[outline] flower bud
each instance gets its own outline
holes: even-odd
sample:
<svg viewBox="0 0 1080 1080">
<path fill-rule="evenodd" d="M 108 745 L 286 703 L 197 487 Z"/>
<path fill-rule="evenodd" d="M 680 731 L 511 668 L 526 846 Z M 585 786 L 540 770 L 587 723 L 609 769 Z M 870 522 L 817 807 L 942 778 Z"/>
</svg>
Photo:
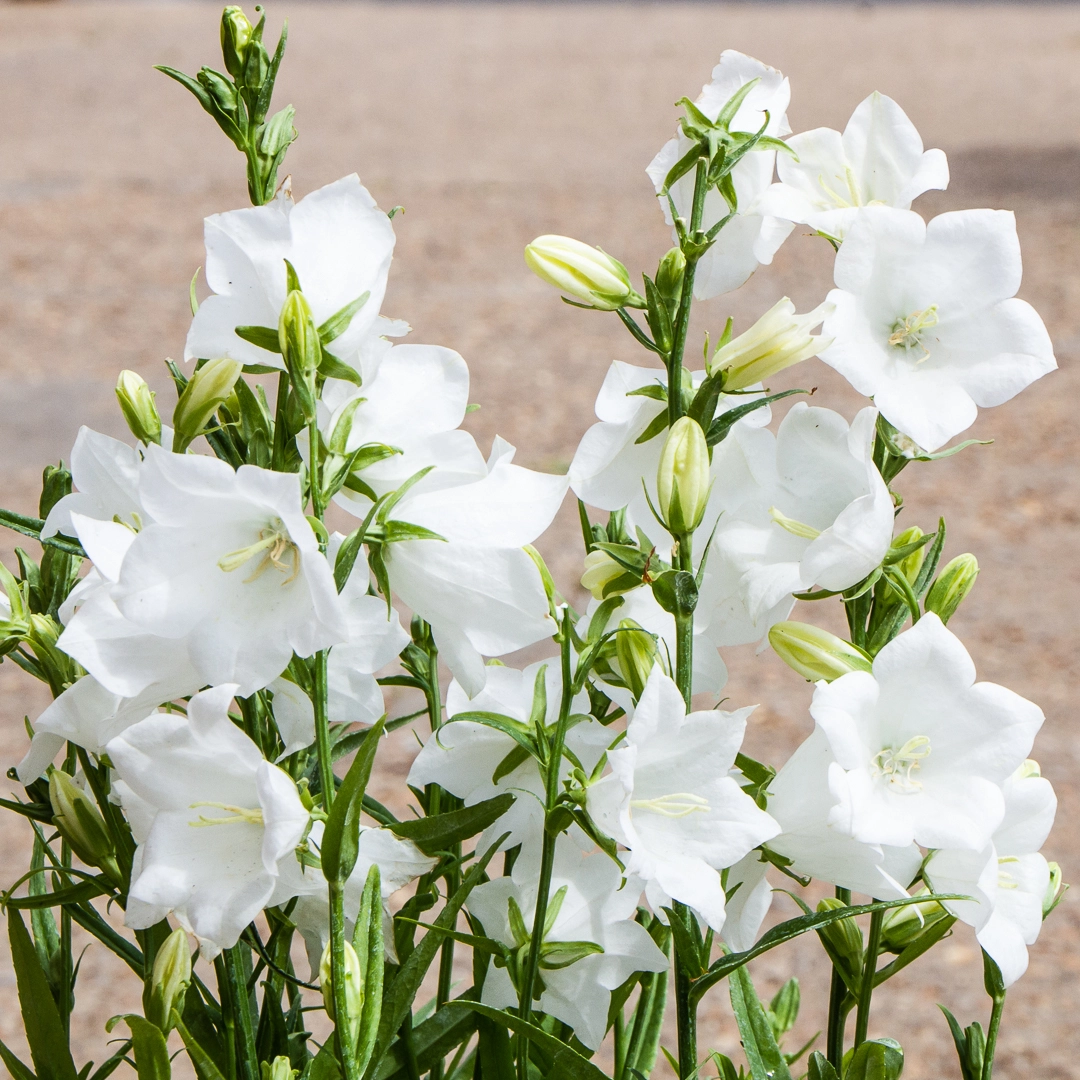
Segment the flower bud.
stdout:
<svg viewBox="0 0 1080 1080">
<path fill-rule="evenodd" d="M 615 637 L 615 656 L 622 679 L 636 701 L 640 698 L 650 674 L 658 658 L 658 650 L 656 638 L 645 630 L 634 620 L 628 618 L 620 621 Z"/>
<path fill-rule="evenodd" d="M 954 918 L 941 904 L 933 900 L 927 900 L 920 903 L 893 909 L 885 913 L 883 920 L 881 942 L 884 949 L 897 954 L 918 940 L 944 919 Z"/>
<path fill-rule="evenodd" d="M 173 1009 L 182 1014 L 184 997 L 191 980 L 192 970 L 190 950 L 186 931 L 178 927 L 169 935 L 156 954 L 152 971 L 149 1006 L 147 1012 L 147 1018 L 167 1034 L 173 1026 L 171 1019 Z"/>
<path fill-rule="evenodd" d="M 790 667 L 809 681 L 816 682 L 820 680 L 831 681 L 853 671 L 870 671 L 873 663 L 862 651 L 852 644 L 816 626 L 794 621 L 776 623 L 769 631 L 769 642 L 776 653 Z"/>
<path fill-rule="evenodd" d="M 49 774 L 49 795 L 55 826 L 81 861 L 90 866 L 100 867 L 114 882 L 120 883 L 121 877 L 115 858 L 115 848 L 102 815 L 94 803 L 66 772 L 53 768 Z"/>
<path fill-rule="evenodd" d="M 947 623 L 958 607 L 972 589 L 979 571 L 979 567 L 976 557 L 969 553 L 957 556 L 944 567 L 930 588 L 924 603 L 925 610 L 934 612 L 939 616 L 943 623 Z"/>
<path fill-rule="evenodd" d="M 365 986 L 358 956 L 350 943 L 347 940 L 344 944 L 344 961 L 345 995 L 347 1014 L 344 1032 L 351 1045 L 355 1045 L 359 1030 L 359 1024 L 364 1001 Z M 325 1010 L 335 1025 L 340 1027 L 336 1015 L 332 974 L 331 946 L 329 942 L 323 952 L 319 970 L 320 984 Z"/>
<path fill-rule="evenodd" d="M 628 273 L 624 265 L 599 249 L 572 238 L 544 234 L 525 247 L 525 261 L 537 276 L 563 292 L 599 310 L 614 310 L 628 305 L 638 307 L 644 306 L 644 301 L 631 287 Z"/>
<path fill-rule="evenodd" d="M 132 370 L 123 370 L 120 374 L 115 391 L 125 420 L 134 436 L 144 444 L 155 443 L 160 445 L 162 428 L 160 416 L 155 406 L 155 395 L 143 378 Z"/>
<path fill-rule="evenodd" d="M 1055 861 L 1049 861 L 1048 866 L 1050 876 L 1048 886 L 1042 902 L 1042 912 L 1044 920 L 1060 901 L 1064 892 L 1069 886 L 1063 884 L 1061 866 Z"/>
<path fill-rule="evenodd" d="M 738 390 L 762 381 L 788 367 L 816 355 L 831 343 L 831 339 L 812 336 L 809 331 L 820 324 L 833 310 L 834 305 L 826 302 L 804 315 L 796 315 L 794 305 L 786 296 L 764 314 L 750 329 L 720 347 L 707 364 L 710 376 L 724 371 L 724 390 Z"/>
<path fill-rule="evenodd" d="M 233 78 L 239 80 L 243 74 L 247 51 L 253 30 L 252 26 L 240 7 L 231 5 L 224 8 L 221 19 L 220 34 L 223 58 L 226 69 Z"/>
<path fill-rule="evenodd" d="M 173 414 L 174 437 L 173 450 L 180 453 L 198 436 L 203 432 L 208 422 L 219 407 L 229 396 L 242 370 L 242 364 L 238 361 L 228 358 L 211 359 L 195 372 L 180 396 Z"/>
<path fill-rule="evenodd" d="M 315 377 L 321 357 L 321 345 L 310 307 L 306 299 L 300 291 L 295 289 L 289 293 L 281 310 L 278 328 L 280 348 L 305 420 L 309 422 L 315 417 Z"/>
<path fill-rule="evenodd" d="M 853 918 L 838 919 L 838 920 L 818 929 L 818 933 L 822 939 L 830 948 L 837 962 L 850 985 L 856 984 L 861 972 L 863 961 L 863 940 L 861 931 Z M 817 905 L 817 912 L 825 912 L 849 906 L 837 898 L 823 898 Z"/>
<path fill-rule="evenodd" d="M 236 89 L 232 83 L 217 72 L 205 67 L 197 74 L 197 80 L 207 92 L 221 112 L 230 117 L 235 117 L 238 109 L 239 98 Z"/>
<path fill-rule="evenodd" d="M 680 247 L 673 247 L 665 255 L 659 264 L 655 282 L 657 289 L 672 310 L 680 303 L 686 264 L 685 256 Z"/>
<path fill-rule="evenodd" d="M 675 536 L 682 536 L 692 532 L 700 523 L 704 515 L 711 486 L 709 453 L 704 432 L 698 422 L 688 416 L 683 416 L 670 428 L 662 450 L 657 477 L 657 488 L 659 509 L 670 532 Z"/>
<path fill-rule="evenodd" d="M 285 1056 L 277 1056 L 272 1063 L 260 1062 L 261 1075 L 260 1080 L 294 1080 L 299 1075 L 297 1070 L 293 1069 L 290 1059 Z"/>
<path fill-rule="evenodd" d="M 589 591 L 595 599 L 600 600 L 629 591 L 641 583 L 609 554 L 601 549 L 595 549 L 586 555 L 584 562 L 585 570 L 581 578 L 581 585 Z M 619 578 L 625 578 L 626 582 L 619 582 Z"/>
<path fill-rule="evenodd" d="M 914 585 L 925 559 L 927 546 L 925 544 L 906 556 L 897 564 L 899 569 L 910 584 Z M 925 534 L 919 526 L 912 526 L 895 537 L 890 546 L 894 549 L 900 549 L 921 539 Z"/>
</svg>

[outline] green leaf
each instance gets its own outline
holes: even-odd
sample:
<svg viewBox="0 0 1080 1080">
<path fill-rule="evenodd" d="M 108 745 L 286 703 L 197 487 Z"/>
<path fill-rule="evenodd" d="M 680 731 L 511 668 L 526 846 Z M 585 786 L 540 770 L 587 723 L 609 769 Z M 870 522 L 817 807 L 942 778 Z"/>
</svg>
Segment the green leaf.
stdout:
<svg viewBox="0 0 1080 1080">
<path fill-rule="evenodd" d="M 476 1002 L 468 1001 L 459 998 L 447 1005 L 471 1009 L 488 1019 L 504 1026 L 516 1034 L 523 1035 L 554 1058 L 551 1074 L 557 1070 L 569 1080 L 607 1080 L 604 1073 L 595 1065 L 572 1049 L 559 1039 L 540 1028 L 513 1015 Z"/>
<path fill-rule="evenodd" d="M 324 876 L 330 882 L 345 883 L 354 868 L 358 855 L 359 829 L 363 798 L 385 723 L 385 718 L 381 718 L 370 730 L 347 773 L 331 808 L 326 824 L 320 851 Z"/>
<path fill-rule="evenodd" d="M 449 1009 L 445 1006 L 423 1022 L 414 1027 L 410 1034 L 410 1045 L 416 1061 L 418 1074 L 422 1075 L 430 1071 L 432 1067 L 468 1039 L 477 1028 L 479 1018 L 474 1014 L 461 1009 Z M 409 1066 L 401 1043 L 399 1039 L 390 1046 L 389 1051 L 371 1080 L 410 1080 Z M 512 1080 L 513 1068 L 511 1063 L 510 1072 L 485 1074 L 495 1080 Z M 467 997 L 475 992 L 470 990 L 462 997 Z"/>
<path fill-rule="evenodd" d="M 666 408 L 658 413 L 641 434 L 635 440 L 635 445 L 647 443 L 665 431 L 668 425 L 668 414 Z"/>
<path fill-rule="evenodd" d="M 503 1080 L 514 1075 L 514 1063 L 510 1040 L 506 1028 L 485 1017 L 476 1015 L 476 1023 L 478 1035 L 477 1054 L 480 1067 L 480 1080 Z"/>
<path fill-rule="evenodd" d="M 13 1080 L 37 1080 L 34 1073 L 0 1040 L 0 1058 L 8 1070 Z"/>
<path fill-rule="evenodd" d="M 897 1080 L 903 1071 L 904 1055 L 900 1044 L 891 1039 L 866 1040 L 855 1049 L 844 1071 L 844 1080 Z"/>
<path fill-rule="evenodd" d="M 356 1053 L 357 1071 L 362 1076 L 375 1050 L 382 1008 L 384 970 L 383 910 L 381 894 L 380 870 L 377 863 L 373 863 L 368 872 L 354 931 L 352 944 L 360 963 L 365 992 L 359 1026 Z"/>
<path fill-rule="evenodd" d="M 195 1036 L 190 1029 L 187 1022 L 174 1010 L 172 1020 L 180 1036 L 199 1080 L 225 1080 L 224 1075 L 215 1058 Z M 184 1011 L 185 1017 L 199 1007 L 192 1004 L 193 999 L 197 999 L 199 1004 L 203 1006 L 203 1017 L 209 1026 L 209 1018 L 205 1016 L 205 1006 L 196 987 L 191 987 L 188 992 Z"/>
<path fill-rule="evenodd" d="M 347 536 L 340 546 L 335 560 L 334 571 L 335 584 L 338 592 L 342 591 L 352 572 L 357 558 L 362 548 L 365 535 L 365 525 L 363 524 Z"/>
<path fill-rule="evenodd" d="M 34 944 L 18 911 L 8 909 L 8 930 L 12 964 L 15 970 L 19 1000 L 25 1034 L 39 1080 L 77 1080 L 77 1073 L 71 1056 L 67 1037 Z"/>
<path fill-rule="evenodd" d="M 124 1020 L 131 1031 L 138 1080 L 171 1080 L 171 1065 L 165 1037 L 157 1026 L 144 1018 L 134 1014 L 124 1015 Z"/>
<path fill-rule="evenodd" d="M 398 520 L 387 520 L 384 524 L 384 542 L 399 542 L 413 540 L 432 540 L 446 542 L 446 538 L 439 534 L 424 527 Z"/>
<path fill-rule="evenodd" d="M 324 347 L 334 340 L 347 330 L 353 318 L 363 307 L 370 297 L 370 291 L 364 291 L 358 298 L 346 305 L 319 326 L 317 332 Z"/>
<path fill-rule="evenodd" d="M 719 114 L 716 121 L 716 126 L 728 128 L 734 119 L 739 109 L 749 94 L 760 82 L 760 78 L 754 78 L 741 86 L 724 105 Z"/>
<path fill-rule="evenodd" d="M 323 377 L 345 381 L 357 386 L 362 386 L 362 376 L 355 368 L 344 362 L 322 347 L 318 371 Z"/>
<path fill-rule="evenodd" d="M 508 792 L 461 809 L 418 819 L 402 821 L 389 827 L 396 835 L 408 838 L 425 854 L 434 856 L 448 850 L 453 846 L 482 832 L 506 813 L 515 801 L 515 795 Z"/>
<path fill-rule="evenodd" d="M 747 415 L 774 402 L 795 394 L 808 394 L 812 392 L 803 389 L 795 388 L 785 391 L 755 399 L 721 413 L 710 425 L 707 431 L 707 444 L 711 447 L 725 439 L 733 426 Z"/>
<path fill-rule="evenodd" d="M 604 950 L 599 944 L 591 941 L 570 941 L 568 942 L 545 942 L 541 945 L 540 958 L 540 968 L 547 970 L 558 970 L 566 968 L 591 955 L 603 954 Z"/>
<path fill-rule="evenodd" d="M 669 570 L 661 574 L 652 584 L 653 595 L 663 609 L 673 615 L 691 615 L 696 607 L 698 596 L 698 588 L 694 575 L 686 571 Z"/>
<path fill-rule="evenodd" d="M 69 554 L 83 558 L 87 557 L 80 543 L 76 540 L 59 536 L 53 536 L 43 540 L 40 534 L 45 522 L 41 519 L 29 517 L 8 510 L 0 509 L 0 524 L 16 532 L 34 539 L 46 546 L 54 547 Z"/>
<path fill-rule="evenodd" d="M 236 326 L 234 331 L 237 336 L 261 349 L 277 354 L 281 353 L 279 334 L 276 328 L 251 325 Z"/>
<path fill-rule="evenodd" d="M 32 911 L 74 903 L 81 903 L 101 895 L 109 895 L 113 893 L 113 885 L 105 875 L 99 875 L 92 880 L 82 882 L 55 891 L 20 897 L 14 897 L 7 900 L 5 906 L 18 910 L 28 910 Z"/>
<path fill-rule="evenodd" d="M 810 1056 L 808 1060 L 808 1067 L 807 1080 L 840 1080 L 835 1069 L 825 1056 L 819 1052 L 815 1051 Z"/>
<path fill-rule="evenodd" d="M 155 69 L 165 74 L 185 87 L 198 99 L 204 110 L 217 119 L 218 111 L 211 97 L 202 85 L 195 79 L 173 68 L 163 65 L 155 65 Z"/>
<path fill-rule="evenodd" d="M 791 1080 L 791 1075 L 785 1059 L 776 1042 L 771 1024 L 758 998 L 746 967 L 739 967 L 729 981 L 730 999 L 739 1030 L 741 1040 L 753 1080 Z"/>
<path fill-rule="evenodd" d="M 482 711 L 472 711 L 453 715 L 445 723 L 469 722 L 476 723 L 498 730 L 509 736 L 531 756 L 538 757 L 538 748 L 528 729 L 519 721 L 506 715 Z"/>
</svg>

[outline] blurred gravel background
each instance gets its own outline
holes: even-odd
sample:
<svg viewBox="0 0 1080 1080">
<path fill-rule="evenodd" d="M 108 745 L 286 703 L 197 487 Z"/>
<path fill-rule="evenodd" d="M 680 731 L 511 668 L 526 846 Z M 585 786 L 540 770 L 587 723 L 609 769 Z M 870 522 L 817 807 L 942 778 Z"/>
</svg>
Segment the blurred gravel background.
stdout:
<svg viewBox="0 0 1080 1080">
<path fill-rule="evenodd" d="M 1080 372 L 1080 9 L 1066 5 L 647 5 L 325 4 L 289 2 L 271 6 L 271 33 L 287 15 L 292 34 L 277 101 L 295 103 L 300 138 L 287 159 L 298 196 L 355 169 L 383 206 L 406 206 L 385 312 L 411 322 L 414 340 L 449 345 L 467 357 L 480 410 L 467 421 L 485 447 L 496 431 L 520 447 L 521 464 L 563 471 L 592 416 L 593 399 L 611 359 L 643 360 L 615 319 L 566 308 L 524 268 L 520 249 L 541 231 L 572 234 L 617 254 L 635 272 L 652 267 L 669 242 L 642 169 L 676 125 L 675 99 L 695 95 L 725 47 L 751 52 L 792 77 L 792 128 L 843 126 L 855 105 L 874 88 L 898 98 L 930 145 L 950 154 L 951 189 L 920 200 L 924 214 L 971 206 L 1015 208 L 1027 267 L 1022 291 L 1050 326 L 1061 369 L 1011 403 L 983 414 L 969 435 L 996 440 L 943 463 L 913 466 L 900 478 L 905 524 L 949 521 L 947 557 L 973 549 L 984 568 L 978 587 L 954 622 L 984 677 L 1007 685 L 1042 704 L 1048 721 L 1035 749 L 1062 802 L 1048 852 L 1074 878 L 1080 868 L 1080 744 L 1075 733 L 1080 635 L 1076 619 Z M 157 62 L 192 71 L 217 58 L 217 6 L 134 2 L 0 5 L 0 504 L 34 513 L 41 466 L 66 456 L 80 423 L 124 435 L 112 390 L 119 368 L 140 370 L 170 403 L 162 359 L 180 355 L 188 322 L 187 285 L 202 258 L 201 217 L 246 204 L 242 160 L 184 91 L 150 69 Z M 1080 903 L 1067 896 L 1033 951 L 1030 971 L 1010 995 L 999 1053 L 1001 1079 L 1080 1077 Z M 878 993 L 870 1032 L 902 1041 L 912 1080 L 960 1075 L 937 1002 L 947 1003 L 964 1023 L 986 1016 L 977 946 L 962 928 L 916 967 Z M 759 701 L 748 748 L 779 763 L 810 730 L 808 687 L 770 655 L 731 650 L 729 694 L 735 705 Z M 799 230 L 741 292 L 703 306 L 691 343 L 732 313 L 738 331 L 785 293 L 803 310 L 819 301 L 830 284 L 831 251 Z M 94 943 L 83 959 L 73 1031 L 77 1062 L 106 1057 L 104 1019 L 137 1006 L 137 987 Z M 816 941 L 805 940 L 754 965 L 763 996 L 793 972 L 803 981 L 804 1011 L 791 1046 L 824 1027 L 826 979 Z M 41 711 L 44 693 L 9 663 L 0 667 L 0 760 L 5 770 L 24 753 L 23 715 Z M 540 542 L 563 588 L 574 597 L 580 556 L 574 516 L 568 512 Z M 817 402 L 853 415 L 861 401 L 818 361 L 797 371 L 798 384 L 820 386 Z M 722 988 L 703 1014 L 701 1046 L 737 1053 L 737 1037 Z M 25 868 L 28 830 L 8 815 L 0 829 L 0 885 Z M 0 1037 L 19 1052 L 23 1046 L 11 968 L 0 952 Z M 381 795 L 401 804 L 400 781 L 416 744 L 398 736 L 382 756 Z M 14 538 L 0 536 L 0 555 L 11 556 Z M 776 912 L 795 913 L 781 896 Z"/>
</svg>

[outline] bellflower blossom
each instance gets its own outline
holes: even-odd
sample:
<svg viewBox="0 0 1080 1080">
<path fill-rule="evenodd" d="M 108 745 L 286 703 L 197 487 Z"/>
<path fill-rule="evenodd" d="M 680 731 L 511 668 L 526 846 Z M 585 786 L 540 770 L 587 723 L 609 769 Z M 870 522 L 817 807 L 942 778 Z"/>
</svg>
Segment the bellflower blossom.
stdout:
<svg viewBox="0 0 1080 1080">
<path fill-rule="evenodd" d="M 643 927 L 633 920 L 641 888 L 631 881 L 621 884 L 618 866 L 604 853 L 583 854 L 571 840 L 562 837 L 556 847 L 551 887 L 553 897 L 565 890 L 544 942 L 594 942 L 604 950 L 561 968 L 539 968 L 544 987 L 538 1008 L 572 1027 L 579 1041 L 595 1050 L 604 1038 L 611 993 L 634 972 L 667 970 L 668 960 Z M 531 927 L 535 916 L 539 855 L 521 853 L 510 875 L 478 886 L 467 899 L 470 913 L 482 922 L 486 935 L 512 948 L 524 944 L 513 937 L 508 911 L 511 898 L 517 903 L 526 927 Z M 517 1007 L 518 995 L 506 967 L 491 966 L 484 984 L 482 1002 L 496 1008 Z"/>
<path fill-rule="evenodd" d="M 1027 761 L 1004 784 L 1005 815 L 987 847 L 981 851 L 939 849 L 931 853 L 924 871 L 934 890 L 974 897 L 971 901 L 948 901 L 945 905 L 963 921 L 975 927 L 978 941 L 997 964 L 1007 987 L 1023 974 L 1028 964 L 1027 946 L 1035 943 L 1043 922 L 1043 906 L 1050 882 L 1049 866 L 1039 851 L 1053 825 L 1057 802 L 1051 783 L 1039 775 L 1037 763 Z"/>
<path fill-rule="evenodd" d="M 587 809 L 600 828 L 629 850 L 625 873 L 642 878 L 649 903 L 658 915 L 676 899 L 694 910 L 707 925 L 720 932 L 725 921 L 725 894 L 719 870 L 730 867 L 780 830 L 775 821 L 752 801 L 729 774 L 740 748 L 751 707 L 733 713 L 712 711 L 687 713 L 681 694 L 671 679 L 655 666 L 621 741 L 607 756 L 612 771 L 588 788 Z"/>
<path fill-rule="evenodd" d="M 772 182 L 776 151 L 768 150 L 749 152 L 730 173 L 738 200 L 738 211 L 698 263 L 694 286 L 694 297 L 705 300 L 733 290 L 742 285 L 761 264 L 768 264 L 794 226 L 766 211 L 758 204 Z M 790 99 L 790 83 L 781 73 L 742 53 L 726 49 L 695 104 L 707 118 L 714 121 L 730 98 L 748 82 L 759 80 L 743 101 L 730 124 L 731 131 L 757 132 L 769 117 L 764 134 L 775 137 L 790 133 L 785 113 Z M 691 148 L 691 141 L 682 133 L 668 141 L 646 169 L 658 195 L 670 170 Z M 693 170 L 675 183 L 670 191 L 677 213 L 690 222 L 695 176 Z M 711 189 L 706 196 L 702 226 L 706 231 L 729 213 L 728 205 L 718 190 Z M 660 199 L 668 225 L 673 224 L 667 200 Z"/>
<path fill-rule="evenodd" d="M 834 341 L 820 358 L 844 376 L 857 391 L 871 397 L 884 417 L 926 451 L 934 451 L 975 422 L 978 409 L 1002 404 L 1056 366 L 1051 340 L 1040 317 L 1029 304 L 1015 297 L 1021 281 L 1021 253 L 1012 212 L 976 209 L 943 213 L 927 223 L 916 213 L 879 206 L 861 210 L 835 260 L 835 288 L 828 295 L 836 310 L 824 320 L 823 333 Z"/>
<path fill-rule="evenodd" d="M 201 941 L 204 956 L 212 957 L 235 944 L 244 929 L 268 902 L 279 880 L 279 864 L 292 859 L 310 818 L 289 775 L 264 760 L 256 745 L 229 719 L 228 706 L 239 687 L 230 683 L 200 693 L 190 700 L 187 715 L 160 713 L 143 720 L 109 742 L 106 749 L 120 780 L 141 801 L 135 815 L 147 828 L 140 831 L 126 916 L 127 926 L 145 930 L 170 914 Z"/>
<path fill-rule="evenodd" d="M 828 784 L 836 805 L 827 816 L 830 825 L 865 843 L 905 847 L 913 841 L 925 847 L 984 850 L 1006 812 L 1001 786 L 1027 756 L 1044 717 L 1039 707 L 999 685 L 975 682 L 975 666 L 963 645 L 931 612 L 877 653 L 871 672 L 856 671 L 817 686 L 810 711 L 836 759 L 829 767 Z"/>
<path fill-rule="evenodd" d="M 332 345 L 334 355 L 342 358 L 354 353 L 375 324 L 384 295 L 395 239 L 389 217 L 379 209 L 355 173 L 313 192 L 295 204 L 286 186 L 270 204 L 214 215 L 205 220 L 206 281 L 215 294 L 201 303 L 189 329 L 184 359 L 228 357 L 251 365 L 283 367 L 279 354 L 261 348 L 236 335 L 236 326 L 277 328 L 280 311 L 287 294 L 286 259 L 294 267 L 317 326 L 366 295 L 367 299 Z"/>
<path fill-rule="evenodd" d="M 794 135 L 786 141 L 797 157 L 779 154 L 776 167 L 781 182 L 773 185 L 760 201 L 763 208 L 778 217 L 805 224 L 834 239 L 842 240 L 862 207 L 881 205 L 908 210 L 914 198 L 928 190 L 947 188 L 950 170 L 943 150 L 925 150 L 918 132 L 898 103 L 876 91 L 859 103 L 842 134 L 830 128 L 819 128 Z"/>
</svg>

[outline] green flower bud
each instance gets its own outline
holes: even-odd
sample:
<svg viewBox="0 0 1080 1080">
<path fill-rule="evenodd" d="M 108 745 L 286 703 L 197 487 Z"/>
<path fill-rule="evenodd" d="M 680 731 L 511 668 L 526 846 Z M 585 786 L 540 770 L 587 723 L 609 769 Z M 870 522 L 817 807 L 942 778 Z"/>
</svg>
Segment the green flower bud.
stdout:
<svg viewBox="0 0 1080 1080">
<path fill-rule="evenodd" d="M 261 1075 L 260 1080 L 294 1080 L 299 1075 L 298 1070 L 293 1069 L 290 1059 L 285 1056 L 277 1056 L 272 1063 L 260 1062 Z"/>
<path fill-rule="evenodd" d="M 55 826 L 77 855 L 85 864 L 100 868 L 116 883 L 122 880 L 115 858 L 115 848 L 102 815 L 95 804 L 66 772 L 53 768 L 49 774 L 49 794 Z"/>
<path fill-rule="evenodd" d="M 641 627 L 636 621 L 627 618 L 620 621 L 617 632 L 614 636 L 615 644 L 615 656 L 622 679 L 636 701 L 640 698 L 650 674 L 658 658 L 658 650 L 656 638 Z"/>
<path fill-rule="evenodd" d="M 190 983 L 192 974 L 191 955 L 186 931 L 178 927 L 169 936 L 159 949 L 153 965 L 147 1018 L 167 1034 L 173 1027 L 171 1018 L 173 1009 L 182 1014 L 184 997 Z"/>
<path fill-rule="evenodd" d="M 344 1033 L 350 1044 L 355 1045 L 359 1031 L 359 1024 L 364 1001 L 365 987 L 358 956 L 350 943 L 344 941 L 345 993 L 347 1016 L 345 1022 Z M 325 1010 L 336 1026 L 340 1026 L 336 1017 L 332 976 L 331 946 L 329 942 L 322 955 L 319 971 L 320 984 Z"/>
<path fill-rule="evenodd" d="M 132 370 L 122 370 L 119 376 L 116 388 L 116 393 L 122 413 L 133 435 L 145 445 L 152 443 L 160 444 L 162 427 L 160 417 L 155 404 L 155 395 L 143 378 Z"/>
<path fill-rule="evenodd" d="M 657 488 L 659 509 L 669 530 L 677 537 L 692 533 L 700 523 L 704 515 L 711 487 L 709 453 L 704 432 L 698 422 L 688 416 L 682 416 L 669 430 L 661 455 L 657 477 Z"/>
<path fill-rule="evenodd" d="M 914 584 L 922 567 L 926 554 L 927 546 L 925 544 L 901 560 L 898 567 L 909 583 Z M 894 549 L 900 549 L 921 539 L 925 534 L 919 526 L 912 526 L 896 536 L 890 545 Z"/>
<path fill-rule="evenodd" d="M 309 304 L 299 290 L 294 290 L 289 293 L 281 310 L 278 328 L 280 348 L 305 420 L 309 422 L 315 418 L 315 377 L 321 357 L 321 344 Z"/>
<path fill-rule="evenodd" d="M 213 100 L 219 110 L 228 116 L 235 117 L 238 107 L 238 95 L 233 84 L 212 69 L 204 67 L 198 72 L 197 79 Z"/>
<path fill-rule="evenodd" d="M 1048 886 L 1043 898 L 1042 909 L 1044 919 L 1051 913 L 1060 901 L 1068 887 L 1063 881 L 1061 866 L 1055 861 L 1049 861 L 1048 866 L 1050 874 Z"/>
<path fill-rule="evenodd" d="M 724 390 L 738 390 L 762 381 L 788 367 L 816 355 L 831 343 L 831 339 L 812 336 L 809 331 L 818 325 L 832 312 L 833 304 L 825 303 L 804 315 L 797 315 L 793 303 L 785 297 L 766 313 L 748 330 L 720 347 L 707 364 L 709 375 L 724 371 Z"/>
<path fill-rule="evenodd" d="M 629 591 L 642 582 L 638 579 L 606 552 L 600 549 L 595 549 L 586 555 L 584 562 L 585 570 L 581 578 L 581 585 L 590 592 L 595 599 L 600 600 Z M 627 579 L 620 583 L 619 578 Z"/>
<path fill-rule="evenodd" d="M 809 681 L 816 682 L 820 680 L 831 681 L 853 671 L 872 671 L 872 662 L 862 651 L 852 644 L 816 626 L 794 621 L 776 623 L 769 631 L 769 641 L 775 652 L 790 667 Z"/>
<path fill-rule="evenodd" d="M 885 913 L 883 920 L 881 942 L 884 949 L 897 954 L 921 938 L 943 920 L 954 918 L 938 901 L 928 900 L 924 902 L 893 909 Z"/>
<path fill-rule="evenodd" d="M 202 434 L 208 422 L 223 402 L 228 399 L 242 370 L 242 363 L 229 358 L 220 358 L 209 361 L 195 372 L 179 398 L 173 414 L 174 437 L 173 448 L 174 452 L 182 452 L 197 437 Z"/>
<path fill-rule="evenodd" d="M 47 518 L 52 509 L 60 499 L 71 493 L 72 489 L 72 478 L 70 472 L 61 465 L 57 466 L 49 464 L 43 469 L 41 494 L 39 500 L 39 516 L 43 519 Z"/>
<path fill-rule="evenodd" d="M 863 966 L 863 939 L 861 931 L 853 918 L 839 920 L 817 930 L 822 939 L 830 948 L 850 987 L 857 984 Z M 823 898 L 817 905 L 817 912 L 824 912 L 838 909 L 848 906 L 837 898 Z"/>
<path fill-rule="evenodd" d="M 231 5 L 224 8 L 221 19 L 220 34 L 223 58 L 226 69 L 233 78 L 239 80 L 243 74 L 246 57 L 253 30 L 252 26 L 240 7 Z"/>
<path fill-rule="evenodd" d="M 668 305 L 673 311 L 679 304 L 681 297 L 686 264 L 685 256 L 679 247 L 673 247 L 665 255 L 659 264 L 655 281 L 657 289 Z"/>
<path fill-rule="evenodd" d="M 973 587 L 979 572 L 979 567 L 976 557 L 969 553 L 957 556 L 944 567 L 932 585 L 924 602 L 925 610 L 935 612 L 946 624 Z"/>
<path fill-rule="evenodd" d="M 565 293 L 599 310 L 615 310 L 625 306 L 644 307 L 644 300 L 631 288 L 629 275 L 624 265 L 599 249 L 572 238 L 554 235 L 545 235 L 537 238 L 525 248 L 525 263 L 543 280 Z"/>
</svg>

